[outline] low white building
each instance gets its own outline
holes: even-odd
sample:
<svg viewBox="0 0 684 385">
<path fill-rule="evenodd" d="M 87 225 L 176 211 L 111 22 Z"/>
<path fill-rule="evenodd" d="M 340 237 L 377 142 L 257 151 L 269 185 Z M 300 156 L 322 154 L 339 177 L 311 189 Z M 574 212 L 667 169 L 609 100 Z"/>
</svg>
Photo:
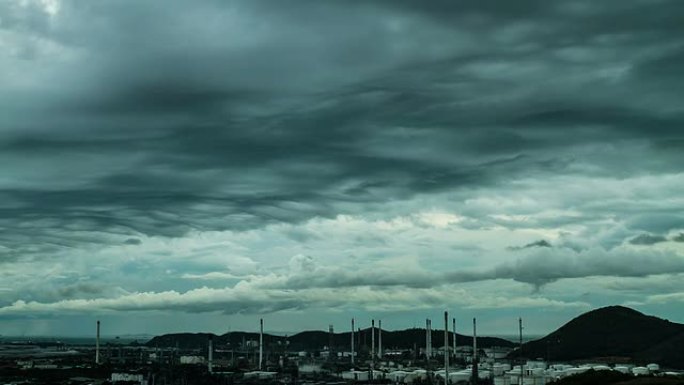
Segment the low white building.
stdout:
<svg viewBox="0 0 684 385">
<path fill-rule="evenodd" d="M 261 380 L 266 379 L 275 379 L 277 375 L 277 372 L 259 371 L 252 371 L 254 372 L 250 372 L 244 373 L 244 378 L 247 379 L 257 379 Z"/>
<path fill-rule="evenodd" d="M 142 374 L 119 373 L 111 373 L 111 382 L 115 384 L 118 382 L 136 382 L 141 385 L 147 385 L 147 381 Z"/>
<path fill-rule="evenodd" d="M 205 357 L 201 356 L 181 356 L 180 359 L 180 363 L 182 364 L 193 365 L 204 364 L 207 362 L 206 361 Z"/>
</svg>

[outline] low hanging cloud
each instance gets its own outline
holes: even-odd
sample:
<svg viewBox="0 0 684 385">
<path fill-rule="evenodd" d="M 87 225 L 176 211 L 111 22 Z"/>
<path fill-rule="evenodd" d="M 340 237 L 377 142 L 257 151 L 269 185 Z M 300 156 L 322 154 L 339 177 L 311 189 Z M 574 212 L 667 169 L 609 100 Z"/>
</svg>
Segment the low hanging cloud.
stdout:
<svg viewBox="0 0 684 385">
<path fill-rule="evenodd" d="M 453 292 L 455 284 L 496 280 L 511 280 L 532 285 L 538 291 L 541 287 L 559 280 L 602 276 L 609 277 L 640 277 L 684 273 L 684 257 L 670 253 L 652 252 L 646 253 L 627 250 L 589 250 L 578 252 L 565 249 L 537 251 L 513 261 L 482 269 L 466 269 L 438 272 L 402 267 L 370 267 L 359 270 L 317 265 L 314 258 L 302 255 L 291 258 L 289 273 L 283 274 L 252 275 L 241 280 L 234 286 L 220 289 L 203 287 L 185 292 L 172 291 L 131 293 L 112 298 L 72 299 L 49 303 L 17 301 L 0 309 L 0 316 L 15 316 L 21 314 L 45 314 L 55 311 L 74 313 L 96 310 L 107 311 L 151 311 L 174 310 L 192 312 L 222 311 L 228 314 L 249 313 L 264 313 L 311 308 L 387 307 L 397 311 L 417 306 L 443 306 L 453 300 Z M 541 304 L 538 300 L 523 301 L 519 298 L 489 299 L 488 305 L 478 305 L 474 296 L 471 303 L 467 299 L 460 304 L 469 307 L 499 306 L 503 303 L 532 306 Z M 236 278 L 234 277 L 205 275 L 193 278 Z M 572 303 L 568 306 L 587 305 Z"/>
<path fill-rule="evenodd" d="M 673 253 L 655 252 L 646 253 L 620 249 L 610 250 L 596 249 L 577 251 L 566 249 L 555 249 L 535 252 L 510 262 L 505 262 L 490 268 L 453 270 L 446 272 L 437 272 L 398 267 L 389 269 L 372 267 L 356 270 L 334 267 L 312 267 L 308 270 L 289 275 L 254 278 L 257 285 L 271 288 L 300 289 L 318 287 L 336 288 L 362 286 L 399 286 L 417 288 L 426 288 L 438 285 L 506 279 L 533 285 L 535 289 L 562 279 L 584 278 L 601 276 L 612 277 L 646 277 L 654 275 L 684 273 L 684 257 Z"/>
<path fill-rule="evenodd" d="M 544 240 L 540 240 L 525 245 L 523 246 L 513 246 L 507 247 L 507 250 L 514 251 L 540 247 L 551 248 L 552 246 L 548 241 Z"/>
<path fill-rule="evenodd" d="M 661 235 L 645 234 L 641 234 L 629 240 L 629 243 L 633 245 L 653 245 L 659 243 L 666 242 L 667 238 Z"/>
<path fill-rule="evenodd" d="M 130 293 L 114 298 L 84 299 L 72 299 L 49 303 L 17 301 L 0 309 L 0 318 L 8 318 L 32 316 L 49 317 L 56 313 L 60 314 L 105 313 L 139 311 L 177 311 L 194 313 L 213 312 L 221 312 L 227 314 L 261 314 L 282 311 L 299 311 L 307 309 L 333 308 L 342 309 L 372 309 L 376 311 L 403 311 L 442 306 L 446 303 L 455 303 L 467 308 L 481 309 L 502 308 L 554 307 L 587 308 L 588 304 L 581 302 L 565 302 L 537 296 L 521 298 L 474 294 L 463 290 L 448 288 L 383 290 L 366 287 L 341 289 L 281 290 L 256 290 L 248 284 L 239 284 L 234 287 L 218 289 L 204 287 L 181 293 L 176 291 Z"/>
</svg>

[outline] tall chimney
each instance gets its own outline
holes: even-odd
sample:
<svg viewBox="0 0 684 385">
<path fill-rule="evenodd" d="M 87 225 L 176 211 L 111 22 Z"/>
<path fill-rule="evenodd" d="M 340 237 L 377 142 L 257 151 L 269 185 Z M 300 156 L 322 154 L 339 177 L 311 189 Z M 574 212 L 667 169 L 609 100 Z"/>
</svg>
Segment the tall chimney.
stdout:
<svg viewBox="0 0 684 385">
<path fill-rule="evenodd" d="M 98 320 L 96 324 L 97 324 L 96 333 L 96 350 L 95 361 L 98 366 L 100 363 L 100 321 Z"/>
<path fill-rule="evenodd" d="M 259 368 L 260 372 L 262 370 L 263 362 L 263 318 L 261 318 L 260 321 L 260 325 L 259 346 Z"/>
<path fill-rule="evenodd" d="M 372 362 L 374 362 L 375 356 L 375 322 L 373 318 L 372 322 L 371 333 L 371 356 Z"/>
<path fill-rule="evenodd" d="M 473 384 L 478 384 L 478 365 L 477 342 L 476 319 L 477 318 L 473 318 L 473 345 L 472 368 L 472 378 Z"/>
<path fill-rule="evenodd" d="M 371 333 L 371 367 L 369 379 L 372 381 L 374 376 L 375 350 L 375 323 L 373 318 L 372 322 Z"/>
<path fill-rule="evenodd" d="M 524 362 L 522 354 L 523 348 L 523 334 L 522 336 L 523 327 L 522 318 L 519 318 L 519 340 L 520 348 L 519 346 L 520 366 L 520 385 L 524 384 L 523 377 L 524 379 Z"/>
<path fill-rule="evenodd" d="M 208 347 L 208 369 L 209 373 L 213 373 L 213 336 L 211 335 L 209 336 Z"/>
<path fill-rule="evenodd" d="M 444 355 L 445 377 L 445 385 L 448 385 L 449 381 L 449 342 L 448 317 L 448 313 L 446 310 L 444 313 Z"/>
<path fill-rule="evenodd" d="M 457 339 L 456 334 L 456 321 L 454 317 L 453 320 L 453 326 L 452 330 L 453 336 L 453 347 L 454 357 L 456 358 Z"/>
<path fill-rule="evenodd" d="M 477 337 L 476 322 L 476 318 L 473 318 L 473 356 L 476 361 L 478 357 L 477 344 Z"/>
<path fill-rule="evenodd" d="M 333 347 L 334 345 L 334 326 L 331 324 L 329 324 L 329 344 L 328 342 L 329 348 L 329 358 L 330 360 L 334 359 L 335 355 L 335 351 Z"/>
<path fill-rule="evenodd" d="M 351 322 L 351 363 L 353 366 L 355 362 L 355 358 L 354 356 L 355 352 L 354 339 L 354 330 L 355 326 L 354 324 L 354 320 L 352 317 Z"/>
<path fill-rule="evenodd" d="M 429 340 L 428 348 L 428 352 L 430 359 L 432 356 L 432 346 L 433 348 L 432 339 L 432 333 L 431 320 L 428 320 L 428 330 L 429 328 L 428 337 L 428 342 Z"/>
<path fill-rule="evenodd" d="M 382 359 L 382 329 L 381 320 L 379 320 L 378 327 L 378 358 L 381 359 Z"/>
<path fill-rule="evenodd" d="M 429 349 L 430 343 L 429 336 L 430 332 L 429 327 L 429 319 L 426 319 L 426 325 L 425 332 L 426 330 L 425 341 L 425 352 L 426 360 L 429 360 Z"/>
</svg>

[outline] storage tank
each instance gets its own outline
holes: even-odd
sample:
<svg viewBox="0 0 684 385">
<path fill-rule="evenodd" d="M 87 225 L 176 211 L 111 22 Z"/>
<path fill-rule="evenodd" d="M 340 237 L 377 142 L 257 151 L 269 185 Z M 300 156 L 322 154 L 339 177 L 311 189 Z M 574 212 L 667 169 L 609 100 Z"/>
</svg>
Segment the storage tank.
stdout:
<svg viewBox="0 0 684 385">
<path fill-rule="evenodd" d="M 654 363 L 650 363 L 652 364 L 648 364 L 647 367 L 651 372 L 659 371 L 660 369 L 659 365 Z"/>
<path fill-rule="evenodd" d="M 597 365 L 592 367 L 592 369 L 596 371 L 600 371 L 611 370 L 611 368 L 607 366 L 603 365 Z"/>
<path fill-rule="evenodd" d="M 408 372 L 399 370 L 398 371 L 394 371 L 387 374 L 387 378 L 393 382 L 398 383 L 404 382 L 405 377 L 409 374 Z"/>
<path fill-rule="evenodd" d="M 625 374 L 629 374 L 630 372 L 629 368 L 625 366 L 617 366 L 613 368 L 615 369 L 614 370 L 621 373 Z"/>
<path fill-rule="evenodd" d="M 416 380 L 420 379 L 421 381 L 425 381 L 427 378 L 427 373 L 425 370 L 419 369 L 417 370 L 412 371 L 414 372 L 409 373 L 405 376 L 404 381 L 406 383 L 412 383 Z"/>
<path fill-rule="evenodd" d="M 636 368 L 632 368 L 632 372 L 635 376 L 644 375 L 649 375 L 650 373 L 649 369 L 646 367 L 634 367 Z"/>
<path fill-rule="evenodd" d="M 449 377 L 450 383 L 454 384 L 460 382 L 464 381 L 466 382 L 470 381 L 472 375 L 471 371 L 457 371 L 459 372 L 454 372 L 449 374 Z M 509 385 L 507 384 L 502 384 L 505 385 Z"/>
</svg>

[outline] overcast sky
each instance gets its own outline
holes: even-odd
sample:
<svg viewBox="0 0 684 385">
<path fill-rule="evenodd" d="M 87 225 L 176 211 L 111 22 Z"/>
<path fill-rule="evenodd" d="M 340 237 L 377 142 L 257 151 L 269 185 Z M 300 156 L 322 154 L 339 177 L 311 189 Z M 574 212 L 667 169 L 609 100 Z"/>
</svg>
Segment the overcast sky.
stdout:
<svg viewBox="0 0 684 385">
<path fill-rule="evenodd" d="M 0 0 L 0 335 L 89 334 L 99 318 L 105 334 L 256 330 L 258 317 L 265 317 L 266 330 L 346 329 L 352 315 L 362 327 L 376 317 L 390 330 L 418 326 L 448 308 L 464 326 L 476 315 L 486 334 L 516 334 L 519 315 L 525 319 L 527 333 L 543 333 L 592 308 L 618 303 L 684 323 L 684 3 L 680 0 L 591 0 L 273 1 Z"/>
</svg>

